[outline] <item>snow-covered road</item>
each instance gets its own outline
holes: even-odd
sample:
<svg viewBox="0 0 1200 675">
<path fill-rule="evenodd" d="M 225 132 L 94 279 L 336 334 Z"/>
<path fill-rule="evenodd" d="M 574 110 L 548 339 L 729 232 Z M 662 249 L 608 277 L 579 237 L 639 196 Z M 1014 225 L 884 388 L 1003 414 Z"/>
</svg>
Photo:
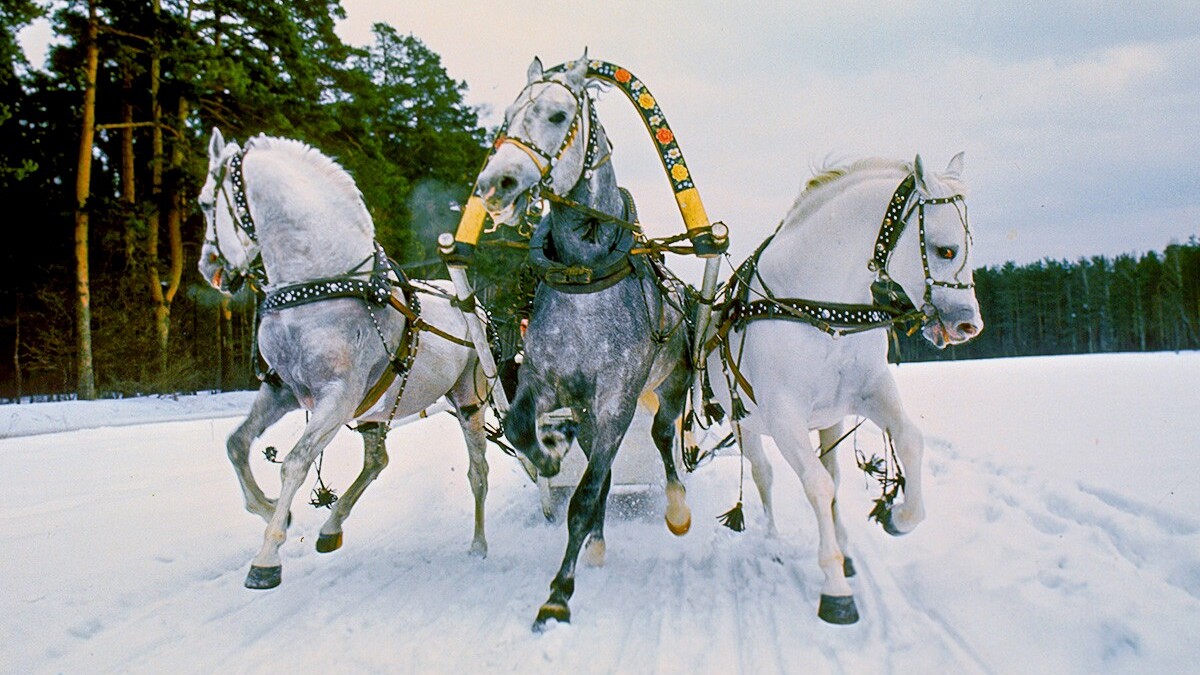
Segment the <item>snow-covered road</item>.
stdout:
<svg viewBox="0 0 1200 675">
<path fill-rule="evenodd" d="M 0 563 L 0 671 L 16 673 L 312 673 L 334 671 L 357 673 L 747 673 L 1196 672 L 1200 656 L 1200 488 L 1192 475 L 1200 436 L 1200 353 L 1018 359 L 900 366 L 897 373 L 911 413 L 927 431 L 927 521 L 908 537 L 892 538 L 864 518 L 877 491 L 842 453 L 846 478 L 840 494 L 858 575 L 851 580 L 863 620 L 852 626 L 825 625 L 816 615 L 821 576 L 816 564 L 814 520 L 797 479 L 772 449 L 779 537 L 766 538 L 754 489 L 746 482 L 748 531 L 734 534 L 715 520 L 737 500 L 739 459 L 721 455 L 686 478 L 694 517 L 691 533 L 676 539 L 663 526 L 661 491 L 618 493 L 610 501 L 605 567 L 580 567 L 571 622 L 535 636 L 529 627 L 562 555 L 566 526 L 544 521 L 537 490 L 514 461 L 492 447 L 487 559 L 470 558 L 471 502 L 463 444 L 454 419 L 442 414 L 392 431 L 388 441 L 391 463 L 347 521 L 343 549 L 320 555 L 312 547 L 325 514 L 297 501 L 284 557 L 283 585 L 271 591 L 247 591 L 241 583 L 262 536 L 263 522 L 245 512 L 222 446 L 246 394 L 183 398 L 166 406 L 129 401 L 0 406 L 0 470 L 5 478 L 0 534 L 6 543 Z M 359 468 L 362 446 L 356 434 L 345 430 L 324 455 L 325 483 L 345 487 Z M 303 425 L 303 413 L 287 416 L 260 445 L 288 446 Z M 855 439 L 868 455 L 880 448 L 879 433 L 868 423 Z M 255 469 L 270 493 L 278 483 L 277 469 L 256 457 Z M 47 433 L 22 421 L 49 417 L 64 430 Z M 156 412 L 152 422 L 137 423 L 137 405 Z"/>
</svg>

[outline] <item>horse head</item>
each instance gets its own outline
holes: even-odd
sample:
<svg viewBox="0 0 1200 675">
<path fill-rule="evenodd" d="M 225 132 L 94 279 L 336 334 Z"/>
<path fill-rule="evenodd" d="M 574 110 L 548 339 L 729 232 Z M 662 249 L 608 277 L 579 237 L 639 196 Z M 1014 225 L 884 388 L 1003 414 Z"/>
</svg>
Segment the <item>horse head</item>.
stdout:
<svg viewBox="0 0 1200 675">
<path fill-rule="evenodd" d="M 965 200 L 965 186 L 962 181 L 963 155 L 962 151 L 952 158 L 944 173 L 928 172 L 918 154 L 913 163 L 913 192 L 904 215 L 907 225 L 887 270 L 889 276 L 898 283 L 914 301 L 923 297 L 924 303 L 918 305 L 928 318 L 922 330 L 924 337 L 939 349 L 971 340 L 983 330 L 983 322 L 974 289 L 972 256 L 973 250 Z"/>
<path fill-rule="evenodd" d="M 512 224 L 520 217 L 531 196 L 536 199 L 540 186 L 562 195 L 580 180 L 585 170 L 587 149 L 598 129 L 592 129 L 588 110 L 592 104 L 586 91 L 588 63 L 586 48 L 583 55 L 563 71 L 547 74 L 538 58 L 534 58 L 527 71 L 527 84 L 505 112 L 505 125 L 494 145 L 494 151 L 478 177 L 477 190 L 495 223 Z"/>
<path fill-rule="evenodd" d="M 252 267 L 259 258 L 260 249 L 251 229 L 247 229 L 248 210 L 239 214 L 245 203 L 241 188 L 233 184 L 241 170 L 231 166 L 243 153 L 237 142 L 226 142 L 218 129 L 214 127 L 208 148 L 209 162 L 206 180 L 197 199 L 206 222 L 205 238 L 201 250 L 198 268 L 202 276 L 215 288 L 227 293 L 235 292 L 243 280 L 252 275 Z"/>
</svg>

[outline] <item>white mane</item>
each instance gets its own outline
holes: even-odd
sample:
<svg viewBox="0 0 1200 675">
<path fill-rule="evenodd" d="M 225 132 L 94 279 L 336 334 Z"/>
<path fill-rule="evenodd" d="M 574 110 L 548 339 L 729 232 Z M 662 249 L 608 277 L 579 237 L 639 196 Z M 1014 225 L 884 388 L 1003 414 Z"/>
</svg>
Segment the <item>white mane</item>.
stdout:
<svg viewBox="0 0 1200 675">
<path fill-rule="evenodd" d="M 318 173 L 331 188 L 339 191 L 348 202 L 357 203 L 361 209 L 360 217 L 370 224 L 371 220 L 365 205 L 361 192 L 353 178 L 341 165 L 317 149 L 301 141 L 289 138 L 273 137 L 260 134 L 250 139 L 246 145 L 246 150 L 254 149 L 274 151 L 286 155 L 297 162 L 301 162 Z"/>
<path fill-rule="evenodd" d="M 837 164 L 826 164 L 815 170 L 813 175 L 804 185 L 784 220 L 785 225 L 800 221 L 822 205 L 838 191 L 832 188 L 843 188 L 850 180 L 886 173 L 894 173 L 898 180 L 913 171 L 913 162 L 884 158 L 870 157 Z M 966 194 L 966 186 L 959 178 L 931 172 L 927 169 L 925 173 L 932 196 L 938 197 L 956 194 Z"/>
</svg>

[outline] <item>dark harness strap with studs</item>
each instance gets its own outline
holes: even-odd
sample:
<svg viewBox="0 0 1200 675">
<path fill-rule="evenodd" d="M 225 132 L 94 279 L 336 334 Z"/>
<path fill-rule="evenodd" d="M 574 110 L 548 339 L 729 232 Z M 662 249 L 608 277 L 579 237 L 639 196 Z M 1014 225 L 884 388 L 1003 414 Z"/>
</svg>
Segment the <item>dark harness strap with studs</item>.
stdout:
<svg viewBox="0 0 1200 675">
<path fill-rule="evenodd" d="M 886 273 L 887 264 L 906 225 L 906 212 L 916 185 L 915 174 L 909 174 L 896 189 L 888 203 L 868 268 L 878 275 L 871 287 L 873 304 L 825 302 L 796 298 L 776 298 L 758 272 L 759 258 L 776 234 L 769 236 L 748 259 L 739 266 L 725 290 L 721 306 L 723 317 L 714 334 L 705 344 L 704 352 L 709 353 L 719 347 L 735 382 L 754 401 L 753 388 L 740 371 L 731 350 L 727 334 L 732 330 L 742 331 L 749 323 L 760 320 L 780 320 L 800 322 L 813 326 L 834 337 L 902 324 L 910 324 L 910 332 L 930 318 L 926 313 L 918 309 L 905 292 Z M 948 203 L 962 198 L 923 199 L 919 215 L 923 231 L 923 203 Z M 756 277 L 762 290 L 759 299 L 750 300 L 752 281 Z M 923 264 L 929 280 L 928 265 L 922 249 Z M 934 281 L 926 284 L 926 296 Z"/>
</svg>

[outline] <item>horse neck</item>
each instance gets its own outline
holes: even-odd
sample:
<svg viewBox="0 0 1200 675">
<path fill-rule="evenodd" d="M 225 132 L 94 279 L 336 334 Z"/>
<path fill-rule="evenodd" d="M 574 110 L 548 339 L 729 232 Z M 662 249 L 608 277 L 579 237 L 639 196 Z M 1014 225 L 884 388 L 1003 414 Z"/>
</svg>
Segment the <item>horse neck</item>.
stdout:
<svg viewBox="0 0 1200 675">
<path fill-rule="evenodd" d="M 844 176 L 829 184 L 815 189 L 834 191 L 823 195 L 812 195 L 807 198 L 817 200 L 807 207 L 799 202 L 788 215 L 779 231 L 760 256 L 759 270 L 762 279 L 775 296 L 830 302 L 870 304 L 871 298 L 870 287 L 876 276 L 868 267 L 888 199 L 903 176 L 900 172 L 880 170 Z"/>
<path fill-rule="evenodd" d="M 609 253 L 621 232 L 621 226 L 615 223 L 601 222 L 592 227 L 587 221 L 592 217 L 566 205 L 553 204 L 550 211 L 550 230 L 560 262 L 570 265 L 593 263 Z M 623 217 L 624 205 L 611 163 L 606 163 L 593 171 L 590 178 L 581 177 L 567 195 L 568 199 L 617 218 Z M 592 229 L 596 236 L 585 239 L 585 234 Z"/>
<path fill-rule="evenodd" d="M 244 165 L 246 196 L 258 233 L 264 267 L 274 287 L 344 275 L 369 259 L 374 250 L 373 226 L 359 197 L 337 187 L 331 188 L 327 178 L 291 158 L 264 151 L 248 153 Z M 361 270 L 370 270 L 368 262 Z"/>
</svg>

